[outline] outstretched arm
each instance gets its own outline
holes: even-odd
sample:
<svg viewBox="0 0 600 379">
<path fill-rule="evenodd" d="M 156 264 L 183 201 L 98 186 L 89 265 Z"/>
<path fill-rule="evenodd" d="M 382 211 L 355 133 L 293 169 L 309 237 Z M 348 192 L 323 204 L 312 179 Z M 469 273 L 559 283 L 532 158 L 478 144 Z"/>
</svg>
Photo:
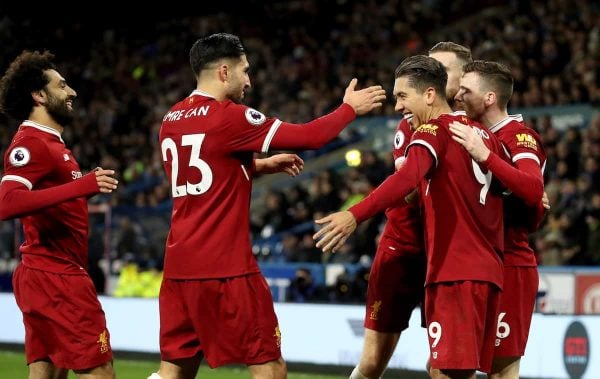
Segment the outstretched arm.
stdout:
<svg viewBox="0 0 600 379">
<path fill-rule="evenodd" d="M 355 89 L 357 82 L 356 78 L 352 80 L 346 90 L 342 105 L 333 112 L 304 124 L 296 124 L 283 122 L 277 127 L 269 148 L 282 150 L 291 149 L 316 149 L 321 147 L 334 138 L 358 115 L 362 115 L 382 106 L 385 95 L 385 90 L 380 86 L 373 86 L 358 90 Z"/>
<path fill-rule="evenodd" d="M 99 192 L 110 193 L 117 188 L 117 180 L 110 176 L 115 174 L 113 170 L 108 170 L 98 169 L 93 172 L 87 174 L 80 178 L 69 183 L 50 188 L 38 190 L 29 190 L 22 182 L 10 180 L 4 178 L 0 186 L 0 219 L 5 220 L 17 217 L 25 216 L 31 213 L 62 202 L 76 198 L 92 195 Z"/>
<path fill-rule="evenodd" d="M 317 220 L 317 224 L 324 225 L 312 238 L 318 241 L 316 246 L 326 252 L 336 251 L 341 247 L 356 228 L 357 224 L 381 212 L 390 207 L 396 206 L 405 201 L 405 197 L 423 180 L 435 163 L 433 156 L 423 145 L 415 144 L 410 149 L 406 160 L 400 169 L 390 176 L 365 199 L 351 207 L 348 211 L 338 212 Z"/>
</svg>

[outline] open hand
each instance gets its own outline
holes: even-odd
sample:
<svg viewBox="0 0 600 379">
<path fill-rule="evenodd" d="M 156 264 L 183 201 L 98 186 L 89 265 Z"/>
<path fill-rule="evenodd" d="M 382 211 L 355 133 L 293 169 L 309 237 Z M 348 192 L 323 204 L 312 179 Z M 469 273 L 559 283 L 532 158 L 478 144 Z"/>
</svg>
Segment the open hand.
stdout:
<svg viewBox="0 0 600 379">
<path fill-rule="evenodd" d="M 488 133 L 477 128 L 473 128 L 455 121 L 450 124 L 450 130 L 453 134 L 452 139 L 462 145 L 469 153 L 476 162 L 483 162 L 489 157 L 490 151 L 484 143 L 480 133 Z"/>
<path fill-rule="evenodd" d="M 334 252 L 340 249 L 344 244 L 349 236 L 353 233 L 357 226 L 356 220 L 350 211 L 343 211 L 341 212 L 337 212 L 317 220 L 315 222 L 320 225 L 324 225 L 318 232 L 313 235 L 313 239 L 317 240 L 316 247 L 322 249 L 323 252 Z"/>
<path fill-rule="evenodd" d="M 351 106 L 357 115 L 362 115 L 382 106 L 386 97 L 384 88 L 378 85 L 365 88 L 361 90 L 356 90 L 357 79 L 353 78 L 346 89 L 343 101 Z"/>
</svg>

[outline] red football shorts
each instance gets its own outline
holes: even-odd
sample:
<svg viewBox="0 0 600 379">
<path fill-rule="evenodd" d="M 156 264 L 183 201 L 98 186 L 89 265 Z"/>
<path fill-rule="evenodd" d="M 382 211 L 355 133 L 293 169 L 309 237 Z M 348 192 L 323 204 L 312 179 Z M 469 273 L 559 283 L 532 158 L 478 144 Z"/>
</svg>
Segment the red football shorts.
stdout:
<svg viewBox="0 0 600 379">
<path fill-rule="evenodd" d="M 279 359 L 281 355 L 281 336 L 270 290 L 262 274 L 252 274 L 233 278 L 198 280 L 185 280 L 163 279 L 159 298 L 160 312 L 160 346 L 162 359 L 168 361 L 195 356 L 202 353 L 211 368 L 231 363 L 237 363 L 249 365 L 260 364 Z"/>
<path fill-rule="evenodd" d="M 382 238 L 378 247 L 369 276 L 366 304 L 366 310 L 364 326 L 369 329 L 386 333 L 399 333 L 408 327 L 413 309 L 423 301 L 426 264 L 425 253 L 402 253 L 402 251 L 389 249 L 392 245 Z"/>
<path fill-rule="evenodd" d="M 29 268 L 20 264 L 13 274 L 13 284 L 16 301 L 23 314 L 23 320 L 25 328 L 25 343 L 26 359 L 28 364 L 41 360 L 48 359 L 57 367 L 78 370 L 88 369 L 100 366 L 112 360 L 112 352 L 110 344 L 110 336 L 106 326 L 105 316 L 91 278 L 86 275 L 69 275 L 52 273 Z"/>
<path fill-rule="evenodd" d="M 497 310 L 498 306 L 500 291 L 494 284 L 486 282 L 465 281 L 461 282 L 436 283 L 428 285 L 425 290 L 425 309 L 430 350 L 430 366 L 437 369 L 478 370 L 485 372 L 490 372 L 492 359 L 494 351 L 494 339 L 496 331 Z"/>
<path fill-rule="evenodd" d="M 536 299 L 539 282 L 539 279 L 537 267 L 515 267 L 509 266 L 504 268 L 504 284 L 502 293 L 500 297 L 500 302 L 495 343 L 496 347 L 495 352 L 495 356 L 502 357 L 518 357 L 524 355 Z"/>
</svg>

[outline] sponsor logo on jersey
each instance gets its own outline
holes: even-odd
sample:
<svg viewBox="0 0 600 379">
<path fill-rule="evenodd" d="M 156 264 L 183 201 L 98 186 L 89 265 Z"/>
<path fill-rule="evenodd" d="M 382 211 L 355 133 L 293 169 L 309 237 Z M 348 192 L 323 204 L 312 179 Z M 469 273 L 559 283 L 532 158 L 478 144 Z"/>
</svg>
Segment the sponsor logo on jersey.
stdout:
<svg viewBox="0 0 600 379">
<path fill-rule="evenodd" d="M 434 136 L 438 135 L 437 134 L 437 129 L 440 128 L 436 125 L 430 124 L 424 124 L 420 126 L 419 126 L 416 131 L 419 132 L 428 133 Z"/>
<path fill-rule="evenodd" d="M 588 365 L 590 353 L 590 341 L 585 327 L 580 321 L 574 321 L 569 326 L 566 331 L 563 343 L 563 359 L 567 373 L 570 375 L 570 378 L 579 378 L 583 377 Z"/>
<path fill-rule="evenodd" d="M 255 109 L 249 108 L 245 111 L 245 116 L 248 122 L 253 125 L 257 126 L 263 124 L 266 120 L 266 119 L 265 115 Z"/>
<path fill-rule="evenodd" d="M 378 320 L 378 313 L 380 312 L 382 304 L 382 302 L 381 300 L 377 300 L 370 306 L 371 310 L 369 317 L 372 320 Z"/>
<path fill-rule="evenodd" d="M 10 152 L 9 159 L 11 164 L 18 167 L 26 165 L 30 160 L 30 153 L 28 149 L 24 147 L 16 147 Z"/>
<path fill-rule="evenodd" d="M 531 149 L 537 150 L 537 141 L 530 134 L 524 133 L 518 133 L 520 134 L 516 134 L 517 144 L 518 147 L 530 148 Z"/>
<path fill-rule="evenodd" d="M 70 160 L 69 155 L 65 153 L 64 155 L 63 153 L 63 157 L 64 161 L 68 161 Z"/>
<path fill-rule="evenodd" d="M 99 345 L 99 350 L 101 354 L 108 352 L 109 348 L 109 339 L 108 334 L 106 330 L 103 330 L 99 335 L 97 342 Z"/>
<path fill-rule="evenodd" d="M 395 149 L 399 149 L 403 146 L 405 141 L 405 137 L 403 132 L 399 130 L 399 131 L 396 132 L 394 139 L 394 145 Z"/>
</svg>

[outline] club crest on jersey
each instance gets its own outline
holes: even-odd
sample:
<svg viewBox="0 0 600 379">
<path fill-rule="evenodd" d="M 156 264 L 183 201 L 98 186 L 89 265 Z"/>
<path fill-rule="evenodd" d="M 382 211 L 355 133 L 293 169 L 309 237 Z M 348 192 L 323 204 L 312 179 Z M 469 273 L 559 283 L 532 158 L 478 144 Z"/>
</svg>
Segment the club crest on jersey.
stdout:
<svg viewBox="0 0 600 379">
<path fill-rule="evenodd" d="M 28 149 L 24 147 L 16 147 L 11 151 L 9 156 L 10 162 L 13 166 L 17 166 L 18 167 L 26 165 L 30 160 L 30 153 Z"/>
<path fill-rule="evenodd" d="M 405 141 L 405 137 L 403 132 L 401 131 L 397 131 L 394 138 L 394 145 L 395 149 L 400 149 L 403 145 Z"/>
<path fill-rule="evenodd" d="M 249 108 L 245 111 L 245 116 L 248 122 L 253 125 L 257 126 L 263 124 L 266 120 L 266 119 L 265 115 L 255 109 Z"/>
</svg>

